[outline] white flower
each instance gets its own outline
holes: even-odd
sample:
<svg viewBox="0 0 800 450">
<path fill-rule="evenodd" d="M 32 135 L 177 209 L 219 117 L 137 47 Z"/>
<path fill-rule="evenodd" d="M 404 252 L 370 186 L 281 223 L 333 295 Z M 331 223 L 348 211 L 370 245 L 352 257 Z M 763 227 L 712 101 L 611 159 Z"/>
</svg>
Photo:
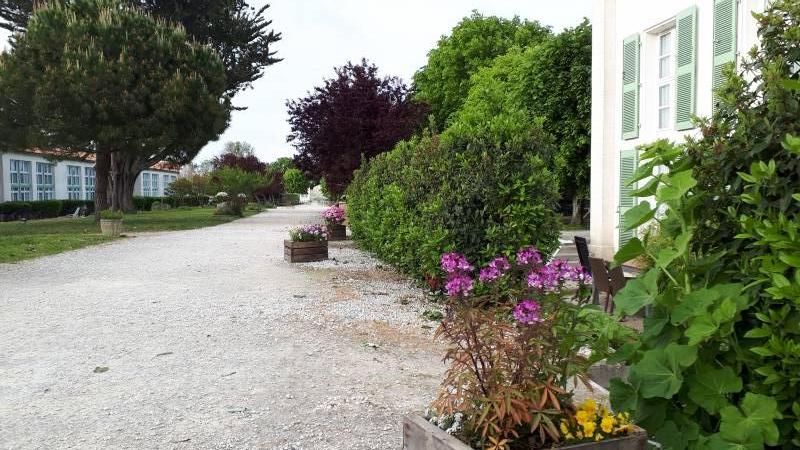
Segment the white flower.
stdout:
<svg viewBox="0 0 800 450">
<path fill-rule="evenodd" d="M 228 197 L 228 194 L 225 192 L 223 191 L 216 193 L 216 197 Z"/>
<path fill-rule="evenodd" d="M 243 193 L 239 193 L 238 196 L 238 197 L 243 199 L 247 197 L 247 195 Z"/>
</svg>

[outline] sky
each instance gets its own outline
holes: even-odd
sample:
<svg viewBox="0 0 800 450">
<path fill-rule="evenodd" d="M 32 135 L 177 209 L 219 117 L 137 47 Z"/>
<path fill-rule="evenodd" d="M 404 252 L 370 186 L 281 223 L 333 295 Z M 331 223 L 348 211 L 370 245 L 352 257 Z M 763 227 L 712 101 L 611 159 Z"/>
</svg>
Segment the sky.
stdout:
<svg viewBox="0 0 800 450">
<path fill-rule="evenodd" d="M 218 141 L 209 143 L 194 160 L 198 162 L 219 154 L 226 141 L 246 141 L 254 146 L 258 157 L 268 162 L 283 156 L 291 156 L 295 153 L 286 138 L 290 131 L 287 121 L 286 100 L 302 97 L 325 79 L 333 76 L 333 69 L 350 61 L 357 62 L 364 58 L 377 65 L 381 75 L 399 76 L 409 84 L 415 71 L 426 64 L 428 51 L 464 17 L 476 9 L 483 14 L 510 18 L 516 15 L 529 20 L 537 20 L 557 31 L 576 25 L 591 13 L 591 0 L 423 0 L 389 1 L 385 0 L 272 0 L 266 13 L 275 31 L 282 33 L 282 40 L 273 46 L 278 56 L 284 60 L 265 69 L 264 76 L 253 84 L 253 88 L 238 94 L 234 99 L 234 104 L 248 109 L 234 112 L 230 126 Z M 251 1 L 254 6 L 262 6 L 267 1 Z M 0 31 L 2 42 L 8 37 Z"/>
</svg>

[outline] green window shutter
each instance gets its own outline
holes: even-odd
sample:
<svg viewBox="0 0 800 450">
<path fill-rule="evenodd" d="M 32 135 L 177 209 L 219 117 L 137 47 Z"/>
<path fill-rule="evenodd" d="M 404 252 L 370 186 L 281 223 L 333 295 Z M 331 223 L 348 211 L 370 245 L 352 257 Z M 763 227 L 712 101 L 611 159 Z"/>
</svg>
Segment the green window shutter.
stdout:
<svg viewBox="0 0 800 450">
<path fill-rule="evenodd" d="M 713 29 L 713 60 L 712 85 L 715 100 L 713 104 L 716 104 L 716 91 L 724 81 L 723 74 L 723 69 L 730 64 L 735 64 L 737 47 L 737 0 L 714 0 L 714 6 Z"/>
<path fill-rule="evenodd" d="M 697 7 L 693 6 L 678 14 L 676 21 L 676 83 L 675 108 L 676 130 L 687 130 L 693 128 L 692 117 L 695 113 L 696 95 L 697 38 Z"/>
<path fill-rule="evenodd" d="M 628 182 L 631 180 L 636 169 L 638 156 L 636 150 L 625 150 L 620 153 L 619 179 L 620 183 L 619 200 L 619 206 L 618 210 L 619 216 L 619 247 L 624 246 L 628 241 L 634 237 L 634 230 L 630 230 L 626 231 L 627 225 L 624 221 L 623 217 L 626 212 L 637 204 L 637 200 L 631 193 L 635 188 L 635 186 L 628 186 Z"/>
<path fill-rule="evenodd" d="M 621 118 L 622 130 L 622 138 L 627 140 L 637 138 L 639 134 L 640 72 L 640 42 L 639 33 L 627 38 L 623 41 L 623 62 L 622 85 L 622 114 Z"/>
</svg>

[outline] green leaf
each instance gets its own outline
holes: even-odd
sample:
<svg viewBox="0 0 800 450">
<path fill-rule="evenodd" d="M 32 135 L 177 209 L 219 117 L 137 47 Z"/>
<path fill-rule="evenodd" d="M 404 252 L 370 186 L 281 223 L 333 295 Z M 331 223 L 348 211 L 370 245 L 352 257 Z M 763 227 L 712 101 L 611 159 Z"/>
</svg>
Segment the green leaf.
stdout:
<svg viewBox="0 0 800 450">
<path fill-rule="evenodd" d="M 711 317 L 705 315 L 694 318 L 684 334 L 688 337 L 688 345 L 696 345 L 704 341 L 716 333 L 718 329 L 718 324 L 713 321 Z"/>
<path fill-rule="evenodd" d="M 712 288 L 704 288 L 689 293 L 682 297 L 679 304 L 673 308 L 671 315 L 671 322 L 675 325 L 681 324 L 690 318 L 706 314 L 708 307 L 720 298 L 720 292 Z"/>
<path fill-rule="evenodd" d="M 754 328 L 745 333 L 744 337 L 747 338 L 752 338 L 752 339 L 769 337 L 772 333 L 772 331 L 766 328 Z"/>
<path fill-rule="evenodd" d="M 782 84 L 784 88 L 794 90 L 800 90 L 800 80 L 792 79 L 783 79 L 785 80 L 781 80 L 781 84 Z"/>
<path fill-rule="evenodd" d="M 635 387 L 625 382 L 618 378 L 610 379 L 609 392 L 609 399 L 614 410 L 619 411 L 626 411 L 635 412 L 636 410 L 638 396 Z"/>
<path fill-rule="evenodd" d="M 650 197 L 654 195 L 657 191 L 660 181 L 659 177 L 653 177 L 643 186 L 637 189 L 632 190 L 629 192 L 631 196 L 638 197 Z"/>
<path fill-rule="evenodd" d="M 693 187 L 697 185 L 697 181 L 693 178 L 691 170 L 686 170 L 681 172 L 673 173 L 661 180 L 666 184 L 657 191 L 656 196 L 657 201 L 662 202 L 666 202 L 676 200 L 680 198 Z"/>
<path fill-rule="evenodd" d="M 779 437 L 779 430 L 774 420 L 783 418 L 778 410 L 775 398 L 763 395 L 748 392 L 741 403 L 740 408 L 730 405 L 721 410 L 720 436 L 725 440 L 731 442 L 745 442 L 750 434 L 754 434 L 760 437 L 762 442 L 771 445 L 777 445 Z"/>
<path fill-rule="evenodd" d="M 623 315 L 633 315 L 646 306 L 653 304 L 658 293 L 658 289 L 657 282 L 659 273 L 657 269 L 651 269 L 642 276 L 628 282 L 624 288 L 615 296 L 613 300 L 615 305 L 618 309 L 618 314 Z"/>
<path fill-rule="evenodd" d="M 642 243 L 638 238 L 634 237 L 618 250 L 614 257 L 614 262 L 616 265 L 620 265 L 635 258 L 644 254 L 645 253 L 645 249 Z"/>
<path fill-rule="evenodd" d="M 788 265 L 796 268 L 800 267 L 800 255 L 782 252 L 778 255 L 780 260 Z"/>
<path fill-rule="evenodd" d="M 690 387 L 688 393 L 689 398 L 711 414 L 716 414 L 723 408 L 729 405 L 727 394 L 740 392 L 742 388 L 742 379 L 736 375 L 730 367 L 725 367 L 717 369 L 704 365 L 698 369 L 696 373 L 689 377 L 688 382 Z"/>
<path fill-rule="evenodd" d="M 631 367 L 630 372 L 631 381 L 639 384 L 642 397 L 647 398 L 661 397 L 669 399 L 679 391 L 683 382 L 683 369 L 693 364 L 697 357 L 697 347 L 680 345 L 673 342 L 663 348 L 658 348 L 645 352 L 641 361 Z"/>
<path fill-rule="evenodd" d="M 643 201 L 625 212 L 623 216 L 622 222 L 625 226 L 624 230 L 626 231 L 634 229 L 650 221 L 655 215 L 656 209 L 651 207 L 647 201 Z"/>
</svg>

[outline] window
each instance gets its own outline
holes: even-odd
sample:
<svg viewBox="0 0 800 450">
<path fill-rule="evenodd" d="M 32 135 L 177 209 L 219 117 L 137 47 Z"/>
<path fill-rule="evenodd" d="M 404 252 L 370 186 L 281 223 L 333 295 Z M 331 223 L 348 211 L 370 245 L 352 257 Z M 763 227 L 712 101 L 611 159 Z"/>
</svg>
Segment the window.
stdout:
<svg viewBox="0 0 800 450">
<path fill-rule="evenodd" d="M 142 196 L 148 197 L 151 196 L 151 178 L 149 173 L 142 173 Z"/>
<path fill-rule="evenodd" d="M 156 197 L 160 196 L 159 183 L 159 178 L 158 174 L 151 174 L 151 196 Z"/>
<path fill-rule="evenodd" d="M 84 175 L 85 197 L 86 200 L 94 200 L 95 194 L 95 183 L 96 173 L 95 168 L 91 167 L 84 167 Z"/>
<path fill-rule="evenodd" d="M 54 185 L 53 164 L 48 163 L 36 162 L 36 174 L 37 196 L 37 200 L 50 200 L 54 199 Z"/>
<path fill-rule="evenodd" d="M 659 35 L 658 41 L 659 48 L 658 69 L 658 90 L 657 94 L 658 104 L 658 128 L 662 130 L 671 127 L 672 123 L 672 107 L 671 109 L 674 75 L 674 70 L 673 31 L 671 30 Z"/>
<path fill-rule="evenodd" d="M 31 161 L 15 160 L 11 159 L 10 162 L 10 174 L 11 196 L 11 201 L 28 201 L 32 200 L 31 187 Z"/>
<path fill-rule="evenodd" d="M 81 167 L 77 166 L 67 165 L 67 184 L 68 198 L 77 200 L 81 199 Z"/>
</svg>

